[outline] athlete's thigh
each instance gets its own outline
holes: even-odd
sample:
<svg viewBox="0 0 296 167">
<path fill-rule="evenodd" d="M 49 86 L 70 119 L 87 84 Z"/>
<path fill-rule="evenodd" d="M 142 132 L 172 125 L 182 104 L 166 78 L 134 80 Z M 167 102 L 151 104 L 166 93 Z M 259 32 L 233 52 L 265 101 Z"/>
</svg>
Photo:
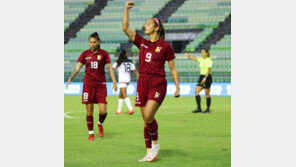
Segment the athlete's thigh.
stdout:
<svg viewBox="0 0 296 167">
<path fill-rule="evenodd" d="M 145 118 L 149 117 L 151 121 L 153 119 L 160 105 L 160 104 L 153 100 L 148 100 L 146 105 L 145 108 L 144 113 L 144 117 L 147 117 Z"/>
<path fill-rule="evenodd" d="M 120 88 L 119 94 L 119 98 L 123 97 L 122 96 L 121 90 Z"/>
<path fill-rule="evenodd" d="M 94 109 L 93 103 L 88 103 L 90 104 L 86 104 L 86 109 L 88 113 L 93 113 L 93 109 Z"/>
<path fill-rule="evenodd" d="M 197 94 L 201 93 L 199 92 L 204 88 L 201 86 L 196 86 L 196 92 L 195 90 L 196 94 Z"/>
<path fill-rule="evenodd" d="M 145 107 L 140 107 L 141 113 L 144 120 Z"/>
<path fill-rule="evenodd" d="M 210 92 L 210 88 L 206 88 L 204 89 L 206 94 L 209 94 Z"/>
<path fill-rule="evenodd" d="M 120 89 L 122 96 L 122 97 L 127 96 L 126 89 L 126 87 L 124 87 L 120 88 Z"/>
<path fill-rule="evenodd" d="M 99 111 L 99 112 L 103 114 L 103 113 L 107 113 L 107 104 L 103 103 L 98 103 Z"/>
</svg>

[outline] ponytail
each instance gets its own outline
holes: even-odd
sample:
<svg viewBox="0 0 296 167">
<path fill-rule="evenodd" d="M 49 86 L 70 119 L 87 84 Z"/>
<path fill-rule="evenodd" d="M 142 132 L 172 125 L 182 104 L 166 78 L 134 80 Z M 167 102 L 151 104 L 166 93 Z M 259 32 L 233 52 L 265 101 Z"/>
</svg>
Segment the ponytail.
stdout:
<svg viewBox="0 0 296 167">
<path fill-rule="evenodd" d="M 117 60 L 117 66 L 118 68 L 121 64 L 126 58 L 125 56 L 126 52 L 125 50 L 122 50 Z"/>
<path fill-rule="evenodd" d="M 157 32 L 157 33 L 162 40 L 165 40 L 165 31 L 162 21 L 158 18 L 153 18 L 155 25 L 155 27 L 159 27 L 158 31 Z"/>
</svg>

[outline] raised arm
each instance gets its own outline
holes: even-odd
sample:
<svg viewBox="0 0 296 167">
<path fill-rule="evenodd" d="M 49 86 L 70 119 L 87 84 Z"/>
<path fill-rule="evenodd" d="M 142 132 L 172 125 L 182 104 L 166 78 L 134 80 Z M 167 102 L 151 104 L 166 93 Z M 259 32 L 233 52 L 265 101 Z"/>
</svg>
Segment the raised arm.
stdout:
<svg viewBox="0 0 296 167">
<path fill-rule="evenodd" d="M 189 54 L 185 52 L 186 53 L 184 53 L 187 58 L 191 60 L 197 61 L 198 59 L 198 58 L 190 56 Z"/>
<path fill-rule="evenodd" d="M 117 89 L 117 86 L 115 77 L 113 69 L 110 63 L 108 63 L 107 66 L 111 77 L 113 82 L 113 88 L 116 92 Z"/>
<path fill-rule="evenodd" d="M 136 34 L 136 32 L 129 27 L 129 9 L 131 9 L 134 5 L 135 7 L 135 3 L 132 1 L 127 1 L 125 7 L 123 18 L 122 25 L 122 29 L 124 32 L 132 42 L 134 42 Z"/>
<path fill-rule="evenodd" d="M 179 97 L 180 95 L 179 79 L 179 78 L 176 66 L 174 60 L 172 60 L 168 62 L 172 75 L 172 77 L 176 86 L 175 97 Z"/>
<path fill-rule="evenodd" d="M 82 67 L 84 65 L 80 62 L 78 62 L 72 73 L 69 78 L 67 82 L 67 83 L 66 87 L 68 87 L 68 86 L 73 78 L 75 77 Z"/>
</svg>

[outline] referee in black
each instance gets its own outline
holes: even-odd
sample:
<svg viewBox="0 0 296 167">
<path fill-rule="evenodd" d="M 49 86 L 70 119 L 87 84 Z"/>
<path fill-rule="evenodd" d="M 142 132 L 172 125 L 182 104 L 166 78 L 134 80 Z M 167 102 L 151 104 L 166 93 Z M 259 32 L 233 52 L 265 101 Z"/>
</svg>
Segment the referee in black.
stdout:
<svg viewBox="0 0 296 167">
<path fill-rule="evenodd" d="M 200 106 L 201 99 L 199 94 L 202 89 L 206 89 L 205 90 L 207 105 L 207 109 L 202 113 L 209 113 L 210 111 L 211 98 L 210 95 L 210 89 L 212 82 L 211 70 L 213 63 L 212 59 L 210 58 L 210 54 L 208 50 L 206 49 L 202 49 L 201 53 L 202 57 L 200 58 L 193 57 L 188 54 L 189 53 L 184 53 L 187 58 L 191 60 L 193 60 L 199 62 L 200 71 L 200 75 L 196 88 L 195 93 L 195 97 L 197 105 L 197 109 L 191 112 L 194 112 L 192 113 L 202 112 L 201 105 Z"/>
</svg>

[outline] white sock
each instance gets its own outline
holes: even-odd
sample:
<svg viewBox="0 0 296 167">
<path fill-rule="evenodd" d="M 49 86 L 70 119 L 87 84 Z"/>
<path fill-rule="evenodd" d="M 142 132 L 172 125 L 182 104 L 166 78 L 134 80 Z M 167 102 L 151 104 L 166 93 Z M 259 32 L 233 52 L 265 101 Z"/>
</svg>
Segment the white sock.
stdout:
<svg viewBox="0 0 296 167">
<path fill-rule="evenodd" d="M 132 109 L 133 109 L 131 103 L 130 99 L 128 98 L 130 97 L 126 97 L 125 100 L 126 105 L 128 106 L 130 112 Z"/>
<path fill-rule="evenodd" d="M 94 134 L 94 132 L 93 131 L 89 131 L 89 135 Z"/>
<path fill-rule="evenodd" d="M 152 145 L 151 149 L 159 149 L 159 144 L 154 144 L 156 145 L 152 144 L 151 147 Z"/>
<path fill-rule="evenodd" d="M 118 113 L 122 111 L 121 110 L 123 105 L 123 99 L 119 99 L 118 104 L 118 110 L 117 111 Z"/>
</svg>

